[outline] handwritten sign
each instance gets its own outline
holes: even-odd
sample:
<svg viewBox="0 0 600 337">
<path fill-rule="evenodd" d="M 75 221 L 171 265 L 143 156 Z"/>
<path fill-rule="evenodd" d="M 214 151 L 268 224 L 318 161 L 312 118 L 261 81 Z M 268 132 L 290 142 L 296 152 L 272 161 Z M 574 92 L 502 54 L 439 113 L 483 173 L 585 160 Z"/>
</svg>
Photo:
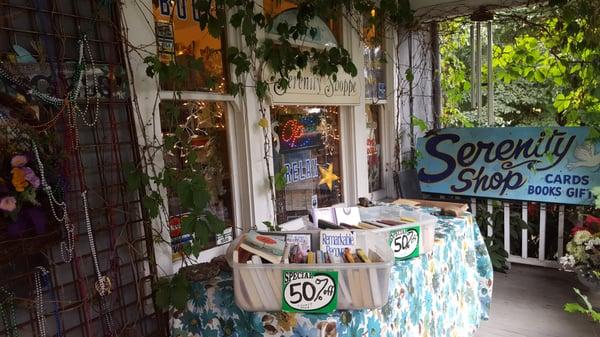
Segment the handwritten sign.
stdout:
<svg viewBox="0 0 600 337">
<path fill-rule="evenodd" d="M 282 287 L 283 291 L 282 302 L 282 310 L 286 312 L 325 313 L 330 313 L 336 310 L 337 304 L 337 294 L 338 272 L 334 271 L 324 271 L 318 272 L 314 271 L 294 270 L 283 270 Z"/>
<path fill-rule="evenodd" d="M 388 243 L 394 254 L 396 261 L 400 261 L 419 256 L 420 248 L 420 227 L 417 226 L 410 227 L 401 229 L 390 232 Z"/>
<path fill-rule="evenodd" d="M 433 135 L 418 140 L 417 147 L 421 157 L 418 163 L 418 175 L 423 192 L 437 193 L 568 204 L 592 204 L 593 198 L 590 189 L 600 184 L 600 143 L 595 144 L 586 140 L 590 129 L 583 127 L 534 128 L 506 128 L 484 128 L 444 129 Z"/>
</svg>

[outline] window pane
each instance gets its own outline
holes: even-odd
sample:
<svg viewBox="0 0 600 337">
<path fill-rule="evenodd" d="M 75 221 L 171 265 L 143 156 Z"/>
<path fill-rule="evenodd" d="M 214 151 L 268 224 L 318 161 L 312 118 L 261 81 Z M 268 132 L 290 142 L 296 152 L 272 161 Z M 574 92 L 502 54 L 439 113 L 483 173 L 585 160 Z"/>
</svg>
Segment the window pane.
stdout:
<svg viewBox="0 0 600 337">
<path fill-rule="evenodd" d="M 153 0 L 156 33 L 159 57 L 161 61 L 165 63 L 174 62 L 193 70 L 189 72 L 186 81 L 180 81 L 176 83 L 161 78 L 161 89 L 166 90 L 203 91 L 213 91 L 221 93 L 225 92 L 226 77 L 225 72 L 222 38 L 214 38 L 208 33 L 208 29 L 201 30 L 199 25 L 198 13 L 194 8 L 195 0 L 180 0 L 176 1 L 166 0 Z M 199 60 L 203 65 L 198 69 Z"/>
<path fill-rule="evenodd" d="M 367 115 L 367 132 L 368 136 L 367 141 L 368 176 L 369 186 L 369 192 L 373 192 L 382 189 L 382 171 L 381 148 L 381 139 L 380 135 L 381 115 L 382 105 L 367 105 L 365 110 Z"/>
<path fill-rule="evenodd" d="M 164 160 L 167 168 L 176 171 L 188 168 L 189 153 L 194 152 L 198 171 L 206 179 L 211 197 L 209 208 L 216 216 L 225 221 L 226 226 L 233 226 L 233 211 L 229 165 L 228 145 L 226 132 L 227 128 L 226 111 L 225 103 L 215 102 L 192 101 L 174 104 L 170 101 L 163 101 L 160 105 L 162 130 L 165 144 L 173 144 L 169 139 L 173 137 L 179 125 L 185 144 L 175 143 L 169 148 L 164 148 Z M 180 207 L 180 202 L 175 191 L 168 190 L 168 205 L 171 218 L 171 226 L 172 236 L 179 240 L 178 218 L 187 211 Z"/>
<path fill-rule="evenodd" d="M 377 15 L 377 9 L 372 9 L 370 17 L 365 17 L 364 21 L 363 32 L 365 37 L 364 58 L 365 62 L 364 73 L 366 86 L 365 97 L 377 100 L 386 99 L 385 57 L 384 48 L 384 34 L 381 23 Z"/>
<path fill-rule="evenodd" d="M 277 223 L 282 223 L 307 214 L 314 207 L 325 207 L 343 202 L 340 151 L 339 120 L 339 107 L 309 107 L 287 106 L 272 106 L 271 111 L 272 125 L 274 129 L 273 138 L 273 153 L 275 172 L 284 172 L 285 187 L 276 189 Z"/>
</svg>

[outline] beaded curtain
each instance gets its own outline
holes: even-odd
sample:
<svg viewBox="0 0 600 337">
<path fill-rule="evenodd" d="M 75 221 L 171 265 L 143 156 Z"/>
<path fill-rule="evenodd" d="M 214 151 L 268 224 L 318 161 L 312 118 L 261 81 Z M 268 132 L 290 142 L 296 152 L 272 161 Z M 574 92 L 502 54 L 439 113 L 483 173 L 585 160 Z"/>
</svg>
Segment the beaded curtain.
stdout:
<svg viewBox="0 0 600 337">
<path fill-rule="evenodd" d="M 19 336 L 164 336 L 164 317 L 156 312 L 152 301 L 152 283 L 155 273 L 152 255 L 150 231 L 142 213 L 139 194 L 127 192 L 123 165 L 137 161 L 135 131 L 125 69 L 126 61 L 122 51 L 118 5 L 110 1 L 84 0 L 0 0 L 0 67 L 14 79 L 0 78 L 0 93 L 17 96 L 20 88 L 14 82 L 19 78 L 35 91 L 63 99 L 69 90 L 80 54 L 80 45 L 84 35 L 90 50 L 83 48 L 88 69 L 93 62 L 94 71 L 86 71 L 82 78 L 82 92 L 77 99 L 82 111 L 73 124 L 65 108 L 46 103 L 40 104 L 40 99 L 26 94 L 27 103 L 40 112 L 41 128 L 54 132 L 63 152 L 60 168 L 64 179 L 64 196 L 75 232 L 75 238 L 72 261 L 66 263 L 61 255 L 60 241 L 65 241 L 65 232 L 62 224 L 57 225 L 57 237 L 23 244 L 23 250 L 11 256 L 0 256 L 0 285 L 9 295 L 0 292 L 0 300 L 5 313 L 0 321 L 0 336 L 10 336 L 14 334 L 5 318 L 11 315 L 9 303 L 13 302 L 15 327 Z M 100 297 L 95 287 L 99 274 L 110 278 L 112 292 Z M 87 227 L 92 227 L 96 258 L 92 252 Z M 96 96 L 96 92 L 101 99 L 89 99 L 89 109 L 85 111 L 85 95 Z M 24 250 L 32 245 L 41 247 L 34 253 Z M 42 291 L 36 302 L 36 288 Z M 82 198 L 82 191 L 86 191 L 87 200 Z M 90 220 L 86 222 L 86 209 Z M 94 259 L 99 263 L 96 271 Z"/>
</svg>

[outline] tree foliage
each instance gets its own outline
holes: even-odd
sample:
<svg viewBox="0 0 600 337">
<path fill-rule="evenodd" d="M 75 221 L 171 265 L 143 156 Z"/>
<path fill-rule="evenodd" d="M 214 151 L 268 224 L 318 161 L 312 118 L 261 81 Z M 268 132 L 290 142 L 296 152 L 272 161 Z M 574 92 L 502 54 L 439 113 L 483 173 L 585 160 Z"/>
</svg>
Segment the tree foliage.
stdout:
<svg viewBox="0 0 600 337">
<path fill-rule="evenodd" d="M 495 101 L 495 111 L 508 125 L 586 125 L 592 128 L 591 137 L 597 138 L 600 121 L 600 1 L 559 0 L 540 5 L 497 13 L 495 27 L 495 44 L 493 54 L 496 92 Z M 464 19 L 447 25 L 457 25 L 459 38 L 453 37 L 450 41 L 458 41 L 442 50 L 445 82 L 445 114 L 452 116 L 455 109 L 462 107 L 463 115 L 469 116 L 470 98 L 456 91 L 469 88 L 470 60 L 464 51 L 470 49 L 466 41 L 468 34 L 468 23 Z"/>
</svg>

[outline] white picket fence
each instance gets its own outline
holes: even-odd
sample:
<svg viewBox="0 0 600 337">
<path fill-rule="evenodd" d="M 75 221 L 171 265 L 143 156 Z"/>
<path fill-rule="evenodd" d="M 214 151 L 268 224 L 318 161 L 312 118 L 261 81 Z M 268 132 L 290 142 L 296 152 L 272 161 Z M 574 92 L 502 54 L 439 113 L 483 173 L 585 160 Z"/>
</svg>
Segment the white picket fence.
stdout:
<svg viewBox="0 0 600 337">
<path fill-rule="evenodd" d="M 504 233 L 504 249 L 509 255 L 508 260 L 509 262 L 555 268 L 558 267 L 557 258 L 563 255 L 564 245 L 565 205 L 558 205 L 557 248 L 556 256 L 546 257 L 546 250 L 547 207 L 546 203 L 540 203 L 539 212 L 539 225 L 538 244 L 538 258 L 528 256 L 528 241 L 529 237 L 527 229 L 522 229 L 521 242 L 521 255 L 510 254 L 511 240 L 510 231 L 511 227 L 510 220 L 510 202 L 502 202 L 504 215 L 504 221 L 503 225 Z M 521 204 L 521 217 L 524 222 L 528 222 L 528 202 L 517 202 Z M 476 202 L 476 198 L 471 198 L 471 210 L 475 216 L 477 211 Z M 487 211 L 492 214 L 493 211 L 492 200 L 487 199 Z M 493 236 L 492 227 L 488 226 L 487 236 Z"/>
<path fill-rule="evenodd" d="M 521 255 L 511 254 L 511 237 L 510 233 L 511 227 L 511 205 L 520 205 L 521 211 L 521 217 L 524 222 L 528 222 L 529 213 L 528 202 L 514 201 L 501 201 L 503 210 L 503 233 L 504 249 L 509 254 L 508 262 L 546 267 L 555 268 L 559 268 L 558 257 L 564 256 L 565 236 L 564 238 L 565 220 L 565 205 L 557 205 L 558 209 L 557 229 L 557 248 L 556 253 L 551 256 L 546 256 L 547 227 L 547 203 L 538 203 L 539 207 L 539 223 L 531 224 L 539 227 L 539 232 L 536 237 L 538 240 L 537 257 L 529 257 L 529 234 L 527 229 L 521 229 Z M 476 217 L 477 211 L 477 204 L 484 203 L 487 207 L 487 212 L 492 214 L 494 210 L 492 199 L 482 199 L 470 198 L 470 205 L 471 213 Z M 486 235 L 490 238 L 493 234 L 493 228 L 488 226 Z M 449 198 L 446 196 L 438 195 L 437 198 Z M 582 209 L 578 205 L 577 209 Z"/>
</svg>

